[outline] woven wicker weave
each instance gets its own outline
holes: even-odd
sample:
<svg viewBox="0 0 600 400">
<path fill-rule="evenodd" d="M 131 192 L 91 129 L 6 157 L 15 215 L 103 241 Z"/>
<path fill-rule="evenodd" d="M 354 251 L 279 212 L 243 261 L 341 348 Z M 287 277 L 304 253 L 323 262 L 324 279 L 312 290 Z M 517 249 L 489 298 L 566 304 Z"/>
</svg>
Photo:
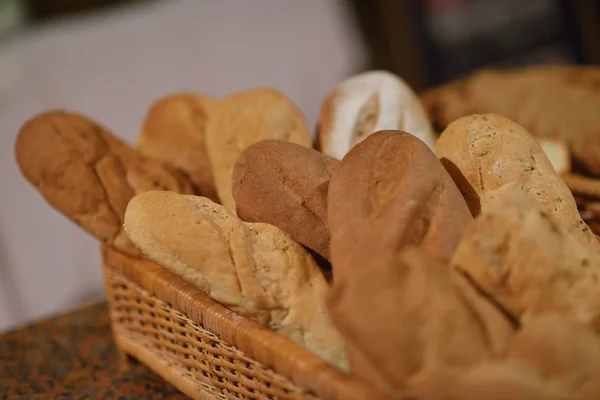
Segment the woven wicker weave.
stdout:
<svg viewBox="0 0 600 400">
<path fill-rule="evenodd" d="M 103 251 L 106 288 L 115 341 L 120 349 L 145 364 L 184 393 L 196 399 L 315 399 L 332 400 L 375 399 L 380 397 L 368 387 L 360 384 L 316 356 L 281 336 L 230 311 L 166 270 L 149 261 L 130 258 L 105 247 Z"/>
</svg>

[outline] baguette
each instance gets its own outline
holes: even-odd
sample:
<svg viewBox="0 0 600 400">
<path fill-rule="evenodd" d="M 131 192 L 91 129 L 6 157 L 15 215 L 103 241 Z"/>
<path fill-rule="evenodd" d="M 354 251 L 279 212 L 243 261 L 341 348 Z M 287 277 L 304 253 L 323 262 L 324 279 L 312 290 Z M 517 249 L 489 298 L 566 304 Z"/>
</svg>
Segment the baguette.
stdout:
<svg viewBox="0 0 600 400">
<path fill-rule="evenodd" d="M 125 216 L 125 230 L 132 242 L 149 258 L 209 295 L 213 299 L 241 315 L 261 323 L 343 369 L 347 369 L 343 340 L 330 321 L 325 306 L 325 295 L 328 287 L 324 277 L 309 253 L 278 228 L 267 224 L 244 223 L 228 210 L 204 197 L 184 195 L 163 191 L 150 191 L 138 195 L 130 201 Z"/>
<path fill-rule="evenodd" d="M 436 147 L 436 153 L 460 189 L 474 216 L 487 209 L 487 193 L 513 182 L 522 190 L 532 195 L 539 203 L 543 212 L 562 225 L 580 241 L 597 248 L 597 242 L 593 233 L 580 217 L 573 195 L 563 180 L 556 172 L 538 143 L 524 128 L 505 117 L 492 114 L 483 114 L 461 118 L 449 125 L 439 138 Z"/>
<path fill-rule="evenodd" d="M 124 213 L 128 202 L 135 194 L 151 189 L 170 190 L 181 193 L 193 193 L 193 186 L 183 173 L 159 162 L 145 157 L 118 139 L 101 126 L 81 115 L 60 111 L 50 111 L 33 117 L 23 125 L 16 140 L 15 149 L 16 160 L 22 173 L 29 182 L 33 184 L 49 204 L 101 241 L 131 256 L 139 256 L 140 252 L 127 238 L 122 229 Z"/>
</svg>

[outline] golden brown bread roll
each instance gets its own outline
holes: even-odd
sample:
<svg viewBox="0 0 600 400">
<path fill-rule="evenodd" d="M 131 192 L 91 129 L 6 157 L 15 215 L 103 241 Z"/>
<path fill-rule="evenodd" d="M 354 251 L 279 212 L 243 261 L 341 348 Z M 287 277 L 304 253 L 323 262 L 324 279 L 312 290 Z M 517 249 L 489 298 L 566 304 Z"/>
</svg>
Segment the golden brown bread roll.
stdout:
<svg viewBox="0 0 600 400">
<path fill-rule="evenodd" d="M 174 166 L 187 174 L 196 189 L 196 193 L 218 202 L 213 175 L 205 144 L 206 127 L 217 100 L 209 96 L 189 93 L 178 93 L 161 98 L 150 107 L 141 128 L 141 132 L 137 144 L 138 150 L 144 155 Z"/>
<path fill-rule="evenodd" d="M 366 361 L 367 365 L 351 363 L 351 374 L 359 379 L 377 386 L 394 398 L 415 390 L 424 381 L 428 382 L 446 368 L 465 369 L 480 362 L 502 356 L 513 333 L 511 322 L 486 298 L 476 291 L 462 275 L 454 273 L 448 266 L 417 248 L 409 247 L 393 260 L 381 259 L 374 251 L 371 261 L 355 274 L 339 281 L 335 280 L 328 303 L 332 319 L 344 336 L 351 350 L 360 354 L 349 354 L 350 361 L 359 360 Z"/>
<path fill-rule="evenodd" d="M 22 173 L 38 190 L 48 203 L 100 240 L 132 256 L 139 256 L 139 252 L 130 242 L 122 230 L 123 218 L 127 204 L 135 194 L 151 189 L 161 189 L 184 193 L 193 193 L 193 187 L 184 174 L 157 161 L 145 157 L 115 137 L 101 126 L 81 115 L 60 111 L 50 111 L 33 117 L 23 125 L 17 138 L 15 148 L 16 159 Z"/>
<path fill-rule="evenodd" d="M 352 77 L 341 83 L 327 98 L 322 107 L 319 119 L 317 141 L 319 150 L 328 155 L 341 160 L 350 149 L 374 132 L 382 130 L 402 130 L 415 135 L 432 149 L 435 143 L 435 138 L 431 124 L 417 96 L 407 84 L 399 77 L 387 71 L 367 71 Z"/>
<path fill-rule="evenodd" d="M 236 205 L 237 214 L 242 220 L 250 222 L 264 222 L 277 226 L 296 240 L 328 260 L 330 239 L 327 221 L 327 199 L 330 175 L 340 162 L 313 149 L 285 141 L 265 140 L 252 145 L 242 152 L 235 165 L 233 173 L 233 193 Z"/>
<path fill-rule="evenodd" d="M 397 131 L 381 131 L 371 135 L 352 149 L 333 173 L 329 187 L 329 223 L 331 235 L 331 256 L 335 281 L 337 274 L 350 274 L 352 269 L 366 267 L 374 255 L 393 257 L 407 245 L 416 244 L 442 259 L 449 260 L 464 230 L 472 220 L 467 205 L 453 181 L 434 154 L 424 143 L 408 133 Z"/>
<path fill-rule="evenodd" d="M 597 241 L 591 230 L 581 219 L 574 198 L 565 183 L 556 172 L 537 142 L 524 128 L 507 118 L 492 114 L 483 114 L 461 118 L 450 124 L 440 137 L 436 145 L 436 153 L 460 189 L 474 215 L 486 210 L 486 194 L 508 183 L 514 182 L 520 189 L 532 195 L 540 204 L 543 211 L 558 223 L 562 225 L 580 241 L 597 247 Z"/>
<path fill-rule="evenodd" d="M 253 143 L 267 139 L 274 139 L 287 141 L 308 147 L 312 146 L 310 134 L 300 110 L 288 99 L 282 94 L 275 90 L 262 88 L 236 93 L 222 100 L 215 109 L 214 116 L 209 119 L 206 142 L 218 195 L 223 205 L 230 210 L 235 212 L 235 203 L 232 192 L 232 176 L 234 165 L 240 153 Z"/>
<path fill-rule="evenodd" d="M 244 223 L 228 210 L 204 197 L 183 195 L 165 191 L 150 191 L 138 195 L 130 201 L 125 216 L 125 229 L 128 236 L 146 256 L 206 293 L 215 300 L 239 314 L 262 323 L 342 369 L 346 369 L 346 363 L 343 339 L 331 323 L 325 307 L 326 281 L 309 253 L 286 234 L 274 226 L 260 223 Z"/>
<path fill-rule="evenodd" d="M 590 249 L 542 210 L 538 202 L 514 185 L 510 184 L 489 194 L 490 201 L 487 207 L 466 230 L 452 260 L 452 266 L 468 275 L 477 286 L 491 297 L 515 318 L 526 320 L 537 314 L 552 311 L 568 314 L 581 321 L 590 322 L 600 315 L 600 253 L 596 250 L 599 245 L 596 241 L 596 249 Z"/>
</svg>

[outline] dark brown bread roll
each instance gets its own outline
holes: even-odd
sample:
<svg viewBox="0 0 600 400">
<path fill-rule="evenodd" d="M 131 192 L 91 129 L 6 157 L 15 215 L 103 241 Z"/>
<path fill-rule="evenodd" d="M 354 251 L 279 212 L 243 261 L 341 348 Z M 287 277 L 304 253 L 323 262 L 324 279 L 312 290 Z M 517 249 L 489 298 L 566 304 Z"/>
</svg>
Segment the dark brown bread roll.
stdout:
<svg viewBox="0 0 600 400">
<path fill-rule="evenodd" d="M 315 150 L 293 143 L 277 140 L 265 140 L 249 146 L 239 157 L 233 169 L 233 192 L 238 216 L 244 221 L 269 223 L 283 230 L 300 243 L 327 259 L 329 258 L 330 237 L 327 222 L 327 202 L 330 174 L 341 162 Z"/>
<path fill-rule="evenodd" d="M 472 220 L 467 204 L 453 181 L 433 152 L 421 141 L 412 135 L 401 131 L 388 130 L 374 133 L 350 150 L 332 176 L 329 189 L 328 218 L 331 234 L 331 255 L 335 282 L 337 273 L 344 275 L 356 268 L 367 268 L 373 256 L 392 258 L 408 245 L 418 245 L 444 261 L 448 261 L 452 255 L 464 230 Z"/>
</svg>

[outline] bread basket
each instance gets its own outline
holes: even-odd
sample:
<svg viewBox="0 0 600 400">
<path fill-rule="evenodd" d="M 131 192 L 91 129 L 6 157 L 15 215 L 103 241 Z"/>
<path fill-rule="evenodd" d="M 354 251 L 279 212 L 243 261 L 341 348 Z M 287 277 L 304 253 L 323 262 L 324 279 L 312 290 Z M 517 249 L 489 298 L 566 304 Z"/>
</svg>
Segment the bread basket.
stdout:
<svg viewBox="0 0 600 400">
<path fill-rule="evenodd" d="M 114 339 L 121 353 L 137 359 L 188 396 L 195 399 L 300 399 L 347 400 L 380 398 L 372 389 L 353 380 L 347 375 L 289 340 L 252 321 L 246 319 L 218 304 L 197 289 L 151 261 L 132 258 L 103 245 L 103 271 Z"/>
</svg>

